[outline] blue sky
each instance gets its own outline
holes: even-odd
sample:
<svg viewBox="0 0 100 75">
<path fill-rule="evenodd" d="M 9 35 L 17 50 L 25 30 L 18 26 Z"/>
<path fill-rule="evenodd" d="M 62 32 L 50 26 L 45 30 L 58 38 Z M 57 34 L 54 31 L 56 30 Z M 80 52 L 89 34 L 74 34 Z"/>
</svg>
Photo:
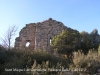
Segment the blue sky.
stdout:
<svg viewBox="0 0 100 75">
<path fill-rule="evenodd" d="M 100 35 L 100 0 L 0 0 L 0 34 L 1 32 L 0 36 L 2 36 L 2 34 L 6 31 L 9 26 L 10 24 L 10 26 L 14 24 L 15 25 L 17 25 L 18 29 L 17 35 L 15 36 L 18 36 L 18 32 L 26 25 L 24 24 L 40 22 L 49 19 L 47 18 L 52 18 L 58 21 L 60 21 L 65 25 L 68 27 L 75 29 L 76 29 L 81 32 L 82 31 L 86 31 L 90 33 L 94 28 L 98 29 Z"/>
</svg>

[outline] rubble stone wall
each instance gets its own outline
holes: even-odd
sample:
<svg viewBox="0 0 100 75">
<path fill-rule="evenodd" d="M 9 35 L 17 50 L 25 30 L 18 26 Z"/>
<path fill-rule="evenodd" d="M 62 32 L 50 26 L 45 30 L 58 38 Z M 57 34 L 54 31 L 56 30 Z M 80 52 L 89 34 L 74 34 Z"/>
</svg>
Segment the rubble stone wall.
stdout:
<svg viewBox="0 0 100 75">
<path fill-rule="evenodd" d="M 15 40 L 15 48 L 17 49 L 21 48 L 19 49 L 26 49 L 27 48 L 26 45 L 27 42 L 30 42 L 30 44 L 28 48 L 31 50 L 44 49 L 49 50 L 51 46 L 50 45 L 50 39 L 51 41 L 54 36 L 59 34 L 60 33 L 62 32 L 60 31 L 67 29 L 67 27 L 63 25 L 64 24 L 55 20 L 52 20 L 52 18 L 49 18 L 49 19 L 42 22 L 34 23 L 26 24 L 26 26 L 22 29 L 21 30 L 19 34 L 19 38 L 18 36 Z"/>
</svg>

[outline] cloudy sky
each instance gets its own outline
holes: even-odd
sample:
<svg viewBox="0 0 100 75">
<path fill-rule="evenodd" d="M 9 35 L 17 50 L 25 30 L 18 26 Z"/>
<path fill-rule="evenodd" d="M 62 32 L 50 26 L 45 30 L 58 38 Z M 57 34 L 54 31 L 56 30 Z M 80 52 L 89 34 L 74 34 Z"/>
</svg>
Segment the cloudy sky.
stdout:
<svg viewBox="0 0 100 75">
<path fill-rule="evenodd" d="M 100 0 L 0 0 L 0 36 L 2 36 L 2 34 L 6 31 L 9 26 L 16 25 L 18 28 L 17 35 L 15 36 L 18 36 L 18 32 L 21 31 L 19 30 L 25 26 L 25 24 L 32 23 L 40 22 L 48 19 L 49 18 L 53 18 L 55 20 L 60 21 L 65 25 L 68 27 L 75 29 L 76 29 L 81 32 L 82 31 L 86 31 L 90 33 L 94 28 L 98 29 L 100 35 Z"/>
</svg>

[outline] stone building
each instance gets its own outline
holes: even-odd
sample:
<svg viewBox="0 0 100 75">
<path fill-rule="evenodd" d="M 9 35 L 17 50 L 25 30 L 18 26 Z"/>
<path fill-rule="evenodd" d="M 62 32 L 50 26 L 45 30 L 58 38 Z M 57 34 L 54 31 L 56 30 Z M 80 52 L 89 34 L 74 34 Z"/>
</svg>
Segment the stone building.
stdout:
<svg viewBox="0 0 100 75">
<path fill-rule="evenodd" d="M 26 26 L 22 29 L 21 30 L 19 34 L 19 38 L 18 36 L 15 40 L 15 48 L 18 49 L 24 49 L 29 48 L 31 50 L 44 49 L 49 50 L 51 48 L 50 43 L 50 42 L 54 36 L 59 34 L 60 33 L 62 32 L 60 31 L 67 29 L 67 27 L 63 25 L 64 24 L 60 22 L 52 19 L 53 18 L 49 18 L 49 19 L 42 22 L 34 23 L 26 24 Z M 31 44 L 27 47 L 26 48 L 26 43 L 28 42 Z"/>
</svg>

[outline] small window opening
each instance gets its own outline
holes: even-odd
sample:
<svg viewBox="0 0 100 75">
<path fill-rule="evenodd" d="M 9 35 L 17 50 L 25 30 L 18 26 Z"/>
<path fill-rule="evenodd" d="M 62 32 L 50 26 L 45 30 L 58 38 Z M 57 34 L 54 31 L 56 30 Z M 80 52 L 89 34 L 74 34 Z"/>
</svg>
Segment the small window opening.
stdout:
<svg viewBox="0 0 100 75">
<path fill-rule="evenodd" d="M 50 46 L 51 44 L 52 39 L 50 37 Z"/>
<path fill-rule="evenodd" d="M 30 43 L 31 42 L 27 42 L 26 45 L 26 47 L 29 47 Z"/>
</svg>

